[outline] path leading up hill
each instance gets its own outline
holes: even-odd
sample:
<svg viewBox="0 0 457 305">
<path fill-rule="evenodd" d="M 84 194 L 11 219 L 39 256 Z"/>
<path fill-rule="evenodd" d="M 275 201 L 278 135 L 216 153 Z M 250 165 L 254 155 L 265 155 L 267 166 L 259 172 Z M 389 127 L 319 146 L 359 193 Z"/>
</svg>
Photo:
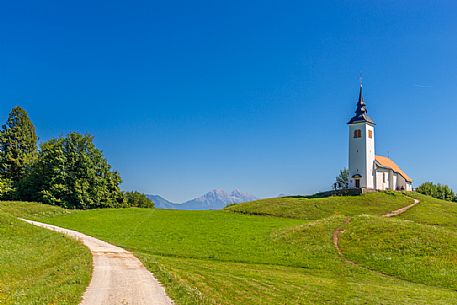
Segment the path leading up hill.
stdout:
<svg viewBox="0 0 457 305">
<path fill-rule="evenodd" d="M 164 289 L 154 277 L 133 254 L 121 248 L 89 236 L 83 234 L 79 232 L 30 220 L 21 219 L 31 224 L 68 235 L 79 240 L 90 249 L 93 256 L 93 270 L 92 279 L 83 296 L 82 305 L 113 305 L 117 304 L 154 305 L 169 305 L 173 304 L 172 300 L 167 296 Z"/>
<path fill-rule="evenodd" d="M 339 256 L 347 263 L 354 265 L 358 265 L 357 263 L 350 260 L 345 257 L 342 251 L 339 243 L 340 237 L 340 236 L 344 231 L 343 227 L 339 227 L 333 232 L 332 239 L 335 248 Z M 420 200 L 416 199 L 413 199 L 414 203 L 399 209 L 385 213 L 382 217 L 394 217 L 402 214 L 413 207 L 420 203 Z M 344 220 L 344 225 L 348 225 L 351 220 L 350 216 Z"/>
<path fill-rule="evenodd" d="M 421 202 L 417 199 L 414 199 L 414 203 L 411 204 L 407 206 L 394 211 L 389 212 L 383 215 L 385 217 L 394 217 L 399 215 L 405 212 L 416 205 L 420 203 Z"/>
</svg>

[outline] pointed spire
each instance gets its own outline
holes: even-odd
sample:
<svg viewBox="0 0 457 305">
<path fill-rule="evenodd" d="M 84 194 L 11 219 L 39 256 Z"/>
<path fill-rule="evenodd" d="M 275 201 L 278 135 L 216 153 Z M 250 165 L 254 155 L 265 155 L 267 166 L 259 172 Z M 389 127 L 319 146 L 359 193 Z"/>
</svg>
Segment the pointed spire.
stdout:
<svg viewBox="0 0 457 305">
<path fill-rule="evenodd" d="M 362 76 L 360 76 L 360 86 L 359 97 L 358 102 L 360 102 L 358 103 L 363 102 L 363 98 L 362 93 L 363 85 Z"/>
<path fill-rule="evenodd" d="M 362 89 L 363 89 L 362 82 L 362 78 L 360 78 L 360 87 L 359 96 L 357 104 L 357 109 L 355 113 L 358 115 L 363 115 L 361 114 L 367 113 L 366 105 L 363 98 Z"/>
<path fill-rule="evenodd" d="M 362 89 L 363 87 L 362 82 L 362 78 L 360 75 L 360 83 L 359 96 L 355 113 L 356 115 L 347 123 L 350 124 L 363 122 L 367 122 L 373 124 L 374 124 L 374 122 L 367 114 L 367 110 L 365 102 L 363 98 Z"/>
</svg>

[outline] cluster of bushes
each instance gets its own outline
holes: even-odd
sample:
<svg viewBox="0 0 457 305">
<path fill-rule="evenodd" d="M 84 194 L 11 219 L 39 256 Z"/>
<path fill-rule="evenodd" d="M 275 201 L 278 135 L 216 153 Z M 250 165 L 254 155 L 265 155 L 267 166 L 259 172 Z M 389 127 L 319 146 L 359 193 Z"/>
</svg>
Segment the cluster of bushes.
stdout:
<svg viewBox="0 0 457 305">
<path fill-rule="evenodd" d="M 453 190 L 448 186 L 446 185 L 439 184 L 435 184 L 431 182 L 425 182 L 415 189 L 417 191 L 416 192 L 444 200 L 457 202 L 457 197 Z"/>
<path fill-rule="evenodd" d="M 145 194 L 134 191 L 135 192 L 126 192 L 125 191 L 124 196 L 127 201 L 129 207 L 148 208 L 154 208 L 154 204 Z"/>
<path fill-rule="evenodd" d="M 38 150 L 36 131 L 26 111 L 20 107 L 14 107 L 11 112 L 6 123 L 2 127 L 0 134 L 0 199 L 12 200 L 35 201 L 70 208 L 83 209 L 113 207 L 154 207 L 153 203 L 143 194 L 136 192 L 122 192 L 119 186 L 121 179 L 119 173 L 111 170 L 110 166 L 100 150 L 95 147 L 92 136 L 75 133 L 71 133 L 66 136 L 53 139 L 42 143 Z"/>
</svg>

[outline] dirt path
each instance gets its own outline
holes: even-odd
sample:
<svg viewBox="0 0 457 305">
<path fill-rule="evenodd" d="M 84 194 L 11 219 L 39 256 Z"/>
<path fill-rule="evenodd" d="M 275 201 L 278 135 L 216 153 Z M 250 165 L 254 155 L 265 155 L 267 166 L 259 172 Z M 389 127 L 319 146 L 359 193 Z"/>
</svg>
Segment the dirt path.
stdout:
<svg viewBox="0 0 457 305">
<path fill-rule="evenodd" d="M 348 217 L 344 220 L 344 224 L 342 227 L 338 227 L 333 233 L 332 238 L 333 244 L 339 256 L 347 263 L 364 268 L 365 267 L 361 266 L 357 263 L 346 258 L 343 253 L 339 243 L 340 237 L 340 236 L 344 231 L 343 226 L 349 224 L 352 218 Z M 384 217 L 394 217 L 400 215 L 410 209 L 421 202 L 417 199 L 413 199 L 414 203 L 411 204 L 402 208 L 393 211 L 387 212 L 387 213 L 382 216 Z M 381 273 L 384 275 L 386 274 Z"/>
<path fill-rule="evenodd" d="M 113 305 L 117 304 L 121 305 L 161 305 L 165 304 L 169 305 L 173 304 L 172 300 L 167 296 L 164 289 L 154 277 L 133 254 L 123 249 L 73 230 L 66 229 L 51 225 L 29 220 L 21 219 L 31 224 L 68 235 L 80 241 L 91 250 L 93 258 L 93 272 L 91 281 L 84 294 L 80 305 Z"/>
<path fill-rule="evenodd" d="M 339 244 L 339 239 L 340 235 L 344 232 L 344 230 L 341 226 L 334 231 L 332 236 L 333 244 L 339 256 L 347 263 L 348 263 L 352 265 L 357 265 L 356 263 L 348 259 L 344 256 Z M 344 219 L 344 225 L 348 225 L 351 220 L 350 216 Z"/>
<path fill-rule="evenodd" d="M 400 209 L 389 212 L 383 215 L 385 217 L 394 217 L 399 215 L 405 212 L 416 205 L 420 203 L 420 200 L 416 199 L 414 199 L 414 203 L 411 204 L 407 206 Z"/>
</svg>

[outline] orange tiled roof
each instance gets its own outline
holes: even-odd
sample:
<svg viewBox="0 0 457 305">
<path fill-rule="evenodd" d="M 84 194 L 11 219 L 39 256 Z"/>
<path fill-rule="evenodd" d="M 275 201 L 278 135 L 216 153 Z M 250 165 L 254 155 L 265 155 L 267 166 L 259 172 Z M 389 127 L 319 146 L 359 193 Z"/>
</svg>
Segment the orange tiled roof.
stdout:
<svg viewBox="0 0 457 305">
<path fill-rule="evenodd" d="M 382 156 L 375 156 L 375 161 L 377 162 L 383 167 L 389 168 L 398 173 L 408 182 L 412 182 L 413 180 L 401 170 L 401 168 L 393 161 L 390 158 Z"/>
</svg>

